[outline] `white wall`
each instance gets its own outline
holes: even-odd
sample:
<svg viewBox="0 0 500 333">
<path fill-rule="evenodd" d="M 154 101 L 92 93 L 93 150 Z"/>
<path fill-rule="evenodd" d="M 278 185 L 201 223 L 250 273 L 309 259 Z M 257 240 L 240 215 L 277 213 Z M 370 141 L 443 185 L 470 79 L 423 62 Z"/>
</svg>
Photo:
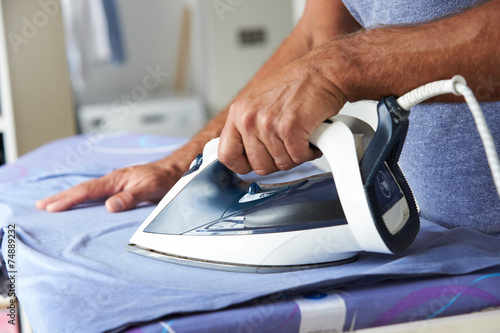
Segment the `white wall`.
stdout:
<svg viewBox="0 0 500 333">
<path fill-rule="evenodd" d="M 295 23 L 297 23 L 300 18 L 301 17 L 304 10 L 305 6 L 307 0 L 292 0 L 293 2 L 293 18 Z"/>
<path fill-rule="evenodd" d="M 202 36 L 202 43 L 201 54 L 195 54 L 199 59 L 194 61 L 203 64 L 204 75 L 201 79 L 203 82 L 202 93 L 206 96 L 207 106 L 211 115 L 215 114 L 230 102 L 289 34 L 293 28 L 292 7 L 292 0 L 240 0 L 236 1 L 220 0 L 219 1 L 197 0 L 195 4 L 198 11 L 196 18 L 200 24 L 200 29 Z M 251 30 L 260 29 L 265 32 L 265 42 L 252 45 L 243 45 L 239 40 L 239 33 L 243 30 Z M 216 7 L 216 3 L 224 4 L 226 6 Z"/>
</svg>

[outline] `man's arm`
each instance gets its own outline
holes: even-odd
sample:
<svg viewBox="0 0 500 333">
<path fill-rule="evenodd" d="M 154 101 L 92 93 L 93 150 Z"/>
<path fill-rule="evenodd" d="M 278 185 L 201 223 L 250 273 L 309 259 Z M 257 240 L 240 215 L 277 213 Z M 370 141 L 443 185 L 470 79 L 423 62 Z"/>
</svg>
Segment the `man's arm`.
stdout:
<svg viewBox="0 0 500 333">
<path fill-rule="evenodd" d="M 494 0 L 455 16 L 418 26 L 408 27 L 380 28 L 341 38 L 331 39 L 285 67 L 253 89 L 249 90 L 232 104 L 219 146 L 219 159 L 236 172 L 243 173 L 253 170 L 260 174 L 266 174 L 279 170 L 286 170 L 317 156 L 308 141 L 311 133 L 323 120 L 336 114 L 347 100 L 352 102 L 364 99 L 378 100 L 384 96 L 394 95 L 399 96 L 414 88 L 431 81 L 450 78 L 457 73 L 463 75 L 472 89 L 484 101 L 500 100 L 500 67 L 497 62 L 500 57 L 500 0 Z M 463 101 L 456 97 L 444 96 L 433 101 Z M 489 89 L 488 94 L 480 94 L 481 89 Z"/>
<path fill-rule="evenodd" d="M 306 4 L 304 14 L 292 32 L 235 98 L 232 102 L 215 117 L 184 147 L 173 154 L 177 160 L 184 162 L 178 169 L 186 170 L 193 159 L 203 148 L 208 141 L 214 138 L 219 137 L 224 126 L 230 106 L 237 99 L 256 86 L 265 79 L 278 71 L 284 66 L 301 57 L 314 48 L 333 38 L 337 38 L 358 31 L 361 27 L 348 11 L 341 0 L 309 0 Z M 168 157 L 165 162 L 170 163 Z M 187 156 L 189 158 L 181 158 Z"/>
<path fill-rule="evenodd" d="M 229 106 L 217 116 L 183 147 L 168 157 L 153 163 L 132 167 L 117 170 L 103 177 L 83 183 L 58 194 L 37 202 L 37 208 L 53 212 L 65 210 L 84 201 L 107 197 L 106 206 L 109 211 L 115 212 L 133 208 L 139 203 L 145 201 L 159 201 L 175 182 L 179 179 L 195 156 L 202 150 L 206 142 L 220 135 L 228 114 Z M 314 0 L 308 2 L 303 16 L 291 34 L 282 44 L 240 93 L 237 98 L 255 87 L 267 77 L 273 74 L 284 66 L 302 56 L 315 47 L 323 43 L 330 38 L 349 33 L 360 29 L 359 25 L 349 13 L 340 0 Z"/>
<path fill-rule="evenodd" d="M 499 64 L 500 54 L 500 1 L 494 0 L 455 16 L 415 27 L 386 28 L 376 29 L 344 39 L 324 44 L 306 56 L 309 62 L 313 62 L 315 67 L 343 92 L 349 101 L 368 99 L 378 100 L 384 96 L 394 95 L 399 96 L 417 87 L 429 82 L 442 79 L 448 79 L 457 74 L 464 76 L 470 88 L 475 91 L 479 101 L 498 101 L 500 97 L 500 68 Z M 458 101 L 463 102 L 463 98 L 444 95 L 432 101 Z M 328 63 L 321 62 L 333 57 L 336 61 Z M 490 90 L 488 95 L 483 88 Z M 487 88 L 488 82 L 494 84 Z"/>
</svg>

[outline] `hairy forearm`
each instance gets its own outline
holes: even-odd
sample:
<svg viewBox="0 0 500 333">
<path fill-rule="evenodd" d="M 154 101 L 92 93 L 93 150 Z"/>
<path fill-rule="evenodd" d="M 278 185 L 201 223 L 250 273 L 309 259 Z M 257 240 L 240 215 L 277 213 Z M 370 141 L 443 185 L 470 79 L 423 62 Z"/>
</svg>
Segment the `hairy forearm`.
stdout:
<svg viewBox="0 0 500 333">
<path fill-rule="evenodd" d="M 384 96 L 394 95 L 399 96 L 423 84 L 437 80 L 450 78 L 454 75 L 459 74 L 465 77 L 469 85 L 481 101 L 489 101 L 500 100 L 500 67 L 497 62 L 500 57 L 500 1 L 495 0 L 463 13 L 437 21 L 413 27 L 393 27 L 376 29 L 345 38 L 330 40 L 309 53 L 304 59 L 337 86 L 351 102 L 366 99 L 377 100 Z M 462 101 L 450 95 L 441 97 L 432 101 Z"/>
<path fill-rule="evenodd" d="M 292 33 L 280 46 L 278 49 L 264 65 L 254 76 L 250 81 L 239 93 L 235 99 L 253 87 L 280 68 L 289 62 L 294 60 L 305 54 L 309 49 L 307 41 L 299 33 Z M 170 161 L 174 160 L 180 170 L 184 170 L 188 168 L 189 163 L 197 154 L 201 152 L 204 146 L 210 139 L 219 137 L 224 126 L 228 113 L 229 105 L 222 110 L 199 132 L 182 148 L 174 152 L 172 156 L 158 162 Z"/>
</svg>

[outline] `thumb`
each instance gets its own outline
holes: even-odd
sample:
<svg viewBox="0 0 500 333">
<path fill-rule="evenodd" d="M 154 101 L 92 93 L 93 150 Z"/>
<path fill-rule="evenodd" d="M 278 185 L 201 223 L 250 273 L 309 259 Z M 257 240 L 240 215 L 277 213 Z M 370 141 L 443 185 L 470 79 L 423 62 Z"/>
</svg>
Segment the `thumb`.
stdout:
<svg viewBox="0 0 500 333">
<path fill-rule="evenodd" d="M 146 186 L 135 186 L 135 187 L 124 190 L 110 197 L 106 200 L 105 205 L 108 211 L 113 213 L 128 210 L 133 208 L 143 201 L 147 201 L 151 195 L 151 189 Z"/>
</svg>

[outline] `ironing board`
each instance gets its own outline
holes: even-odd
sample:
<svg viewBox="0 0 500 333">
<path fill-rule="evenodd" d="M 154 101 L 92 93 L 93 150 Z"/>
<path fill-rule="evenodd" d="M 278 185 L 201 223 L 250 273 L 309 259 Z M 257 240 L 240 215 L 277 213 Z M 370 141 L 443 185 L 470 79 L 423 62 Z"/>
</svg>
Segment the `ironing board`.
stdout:
<svg viewBox="0 0 500 333">
<path fill-rule="evenodd" d="M 263 275 L 221 272 L 170 264 L 135 255 L 124 250 L 129 238 L 155 206 L 146 204 L 127 212 L 111 214 L 106 211 L 101 200 L 86 203 L 66 212 L 53 214 L 36 210 L 34 204 L 36 200 L 58 192 L 78 183 L 107 173 L 114 168 L 151 161 L 163 157 L 183 144 L 186 139 L 133 134 L 75 136 L 50 143 L 22 157 L 14 163 L 0 168 L 0 215 L 2 243 L 2 283 L 8 282 L 5 261 L 9 255 L 7 237 L 10 224 L 16 226 L 16 256 L 17 274 L 16 293 L 34 329 L 41 332 L 94 332 L 98 331 L 129 332 L 297 332 L 358 329 L 468 313 L 500 306 L 500 235 L 488 235 L 463 228 L 448 230 L 424 220 L 421 232 L 416 241 L 406 252 L 396 256 L 367 253 L 361 253 L 357 261 L 347 265 L 304 271 Z M 289 173 L 272 176 L 277 180 L 308 175 L 317 171 L 313 166 L 306 164 Z"/>
</svg>

